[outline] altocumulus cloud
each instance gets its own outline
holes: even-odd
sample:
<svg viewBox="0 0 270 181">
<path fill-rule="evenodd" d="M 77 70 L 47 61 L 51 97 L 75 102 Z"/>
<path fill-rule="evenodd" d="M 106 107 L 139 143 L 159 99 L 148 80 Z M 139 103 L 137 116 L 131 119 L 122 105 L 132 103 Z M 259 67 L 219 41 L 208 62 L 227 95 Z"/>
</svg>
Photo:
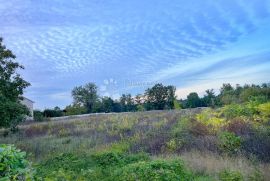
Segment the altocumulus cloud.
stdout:
<svg viewBox="0 0 270 181">
<path fill-rule="evenodd" d="M 90 81 L 102 86 L 103 80 L 112 78 L 118 82 L 119 94 L 127 92 L 136 93 L 143 91 L 144 87 L 129 87 L 125 85 L 124 81 L 143 82 L 159 82 L 177 85 L 179 97 L 184 97 L 188 90 L 202 91 L 202 88 L 219 87 L 223 82 L 242 83 L 256 83 L 268 81 L 270 66 L 270 37 L 269 33 L 270 29 L 270 0 L 247 1 L 243 0 L 226 0 L 221 1 L 209 0 L 192 0 L 188 1 L 180 0 L 152 0 L 148 1 L 138 0 L 129 0 L 125 1 L 115 0 L 84 0 L 48 1 L 42 0 L 38 1 L 0 0 L 0 36 L 4 37 L 6 45 L 17 55 L 19 61 L 27 67 L 23 73 L 27 80 L 31 81 L 32 85 L 25 94 L 34 100 L 39 108 L 61 106 L 71 103 L 70 91 L 74 86 L 83 84 Z"/>
</svg>

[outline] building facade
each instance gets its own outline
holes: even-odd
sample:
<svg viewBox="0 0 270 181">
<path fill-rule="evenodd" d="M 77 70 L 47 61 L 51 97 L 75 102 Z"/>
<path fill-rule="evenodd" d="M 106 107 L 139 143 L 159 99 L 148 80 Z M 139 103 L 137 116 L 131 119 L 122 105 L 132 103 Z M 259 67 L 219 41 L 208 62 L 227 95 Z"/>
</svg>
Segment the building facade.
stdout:
<svg viewBox="0 0 270 181">
<path fill-rule="evenodd" d="M 33 118 L 33 107 L 34 101 L 31 100 L 25 97 L 23 97 L 23 99 L 21 101 L 22 104 L 26 106 L 29 110 L 30 112 L 30 116 L 26 119 L 32 120 Z"/>
</svg>

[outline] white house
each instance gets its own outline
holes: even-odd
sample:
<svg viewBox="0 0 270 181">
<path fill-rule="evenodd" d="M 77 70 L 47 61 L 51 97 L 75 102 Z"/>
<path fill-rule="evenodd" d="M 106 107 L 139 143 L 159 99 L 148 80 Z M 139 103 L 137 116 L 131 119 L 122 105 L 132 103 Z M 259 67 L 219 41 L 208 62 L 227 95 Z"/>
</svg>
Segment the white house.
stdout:
<svg viewBox="0 0 270 181">
<path fill-rule="evenodd" d="M 33 107 L 34 101 L 31 100 L 25 97 L 23 97 L 23 100 L 22 98 L 21 103 L 27 107 L 29 109 L 30 113 L 29 119 L 33 119 Z"/>
</svg>

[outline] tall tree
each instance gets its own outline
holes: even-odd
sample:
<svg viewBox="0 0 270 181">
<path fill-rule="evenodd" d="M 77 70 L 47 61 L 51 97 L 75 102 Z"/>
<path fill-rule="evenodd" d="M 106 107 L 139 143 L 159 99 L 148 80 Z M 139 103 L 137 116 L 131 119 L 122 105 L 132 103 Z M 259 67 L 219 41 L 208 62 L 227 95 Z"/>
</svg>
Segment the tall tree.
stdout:
<svg viewBox="0 0 270 181">
<path fill-rule="evenodd" d="M 123 112 L 130 111 L 135 111 L 135 105 L 132 97 L 131 94 L 122 94 L 122 96 L 120 98 L 121 111 Z"/>
<path fill-rule="evenodd" d="M 72 90 L 72 94 L 74 101 L 75 104 L 80 104 L 84 105 L 87 109 L 88 114 L 89 113 L 93 112 L 93 110 L 94 106 L 98 99 L 97 88 L 97 86 L 93 83 L 87 83 L 86 85 L 82 86 L 76 87 Z"/>
<path fill-rule="evenodd" d="M 209 89 L 205 91 L 206 93 L 203 98 L 203 102 L 204 106 L 214 107 L 217 103 L 217 100 L 213 89 Z"/>
<path fill-rule="evenodd" d="M 20 102 L 23 91 L 27 87 L 31 84 L 24 80 L 17 71 L 20 69 L 24 69 L 24 67 L 15 61 L 16 57 L 11 50 L 7 49 L 3 44 L 3 40 L 0 36 L 0 127 L 15 129 L 18 124 L 23 121 L 26 115 L 29 115 L 29 111 L 26 106 L 22 105 Z"/>
<path fill-rule="evenodd" d="M 175 87 L 173 86 L 164 86 L 160 83 L 153 86 L 153 87 L 148 89 L 145 91 L 146 105 L 147 109 L 151 109 L 162 110 L 168 108 L 173 108 L 173 103 L 175 99 Z"/>
<path fill-rule="evenodd" d="M 114 102 L 112 98 L 108 97 L 103 97 L 102 100 L 102 110 L 107 113 L 109 112 L 113 112 L 114 110 Z"/>
<path fill-rule="evenodd" d="M 200 107 L 201 105 L 201 100 L 196 92 L 194 92 L 190 93 L 187 97 L 187 107 L 190 108 Z"/>
</svg>

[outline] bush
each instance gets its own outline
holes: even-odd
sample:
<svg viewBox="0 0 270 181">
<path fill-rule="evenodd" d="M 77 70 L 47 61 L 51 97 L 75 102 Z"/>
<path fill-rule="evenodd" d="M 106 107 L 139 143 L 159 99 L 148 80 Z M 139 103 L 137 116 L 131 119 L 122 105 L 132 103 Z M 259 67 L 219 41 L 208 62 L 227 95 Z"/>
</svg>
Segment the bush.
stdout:
<svg viewBox="0 0 270 181">
<path fill-rule="evenodd" d="M 127 164 L 134 163 L 140 161 L 146 161 L 150 159 L 148 155 L 143 153 L 131 155 L 125 153 L 109 152 L 103 152 L 105 153 L 101 153 L 93 154 L 92 157 L 93 159 L 98 165 L 99 166 L 104 168 L 109 167 L 119 166 L 123 166 Z"/>
<path fill-rule="evenodd" d="M 239 151 L 239 150 L 241 146 L 242 141 L 241 137 L 235 135 L 235 134 L 228 132 L 223 132 L 218 135 L 218 140 L 220 141 L 218 141 L 220 149 L 225 152 L 230 153 L 234 153 L 238 151 Z"/>
<path fill-rule="evenodd" d="M 44 121 L 44 119 L 43 112 L 42 112 L 38 110 L 34 110 L 33 115 L 34 113 L 34 121 L 40 122 Z"/>
<path fill-rule="evenodd" d="M 242 181 L 244 180 L 242 174 L 240 172 L 236 171 L 231 171 L 225 170 L 219 173 L 219 179 L 222 181 Z"/>
<path fill-rule="evenodd" d="M 70 105 L 65 108 L 65 114 L 66 116 L 73 115 L 78 115 L 87 113 L 87 109 L 83 106 L 76 104 L 72 105 Z"/>
<path fill-rule="evenodd" d="M 216 133 L 220 128 L 226 124 L 225 119 L 219 117 L 219 113 L 211 109 L 207 109 L 201 112 L 201 113 L 196 115 L 196 120 L 201 123 L 208 127 L 208 130 L 212 132 L 212 133 Z"/>
<path fill-rule="evenodd" d="M 33 180 L 33 175 L 34 171 L 32 167 L 31 168 L 31 163 L 26 160 L 25 157 L 26 157 L 26 153 L 19 150 L 14 147 L 16 146 L 10 145 L 0 145 L 0 173 L 1 181 L 16 180 Z"/>
<path fill-rule="evenodd" d="M 190 131 L 192 135 L 197 136 L 205 136 L 209 134 L 210 133 L 207 126 L 204 124 L 200 122 L 194 122 L 191 127 L 189 131 Z"/>
<path fill-rule="evenodd" d="M 248 110 L 244 105 L 236 104 L 232 104 L 224 106 L 221 110 L 222 115 L 228 120 L 238 117 L 246 115 L 250 115 Z"/>
<path fill-rule="evenodd" d="M 235 118 L 228 122 L 228 123 L 225 127 L 226 130 L 233 133 L 237 135 L 249 135 L 252 131 L 252 126 L 251 124 L 247 122 L 242 119 L 238 118 Z"/>
<path fill-rule="evenodd" d="M 258 107 L 258 110 L 261 116 L 263 116 L 265 118 L 270 118 L 270 102 L 262 104 L 261 103 Z"/>
<path fill-rule="evenodd" d="M 64 115 L 62 110 L 58 107 L 53 108 L 55 109 L 45 109 L 43 113 L 44 117 L 60 117 Z"/>
<path fill-rule="evenodd" d="M 243 150 L 247 153 L 251 155 L 254 155 L 259 159 L 263 161 L 268 162 L 270 161 L 270 151 L 269 153 L 270 147 L 270 128 L 267 129 L 266 127 L 261 127 L 261 128 L 257 130 L 250 136 L 244 137 L 242 145 Z"/>
<path fill-rule="evenodd" d="M 65 178 L 74 178 L 72 177 L 80 174 L 82 170 L 90 168 L 94 163 L 90 157 L 84 154 L 79 155 L 79 156 L 69 153 L 65 153 L 41 162 L 37 168 L 37 176 L 43 178 L 57 178 L 54 176 L 59 175 L 59 181 L 61 177 L 62 179 L 61 173 L 63 172 L 67 174 Z M 65 177 L 64 176 L 62 180 L 63 181 Z"/>
<path fill-rule="evenodd" d="M 124 181 L 128 180 L 131 181 L 135 181 L 139 180 L 142 181 L 155 180 L 166 181 L 170 180 L 171 181 L 188 180 L 192 180 L 193 178 L 192 174 L 188 171 L 186 169 L 183 164 L 184 163 L 180 160 L 172 160 L 174 161 L 166 160 L 156 160 L 149 162 L 145 162 L 143 161 L 128 165 L 119 169 L 115 171 L 114 175 L 112 176 L 112 180 Z"/>
</svg>

